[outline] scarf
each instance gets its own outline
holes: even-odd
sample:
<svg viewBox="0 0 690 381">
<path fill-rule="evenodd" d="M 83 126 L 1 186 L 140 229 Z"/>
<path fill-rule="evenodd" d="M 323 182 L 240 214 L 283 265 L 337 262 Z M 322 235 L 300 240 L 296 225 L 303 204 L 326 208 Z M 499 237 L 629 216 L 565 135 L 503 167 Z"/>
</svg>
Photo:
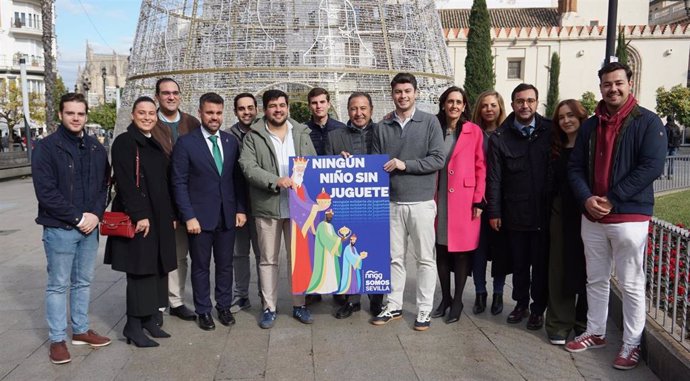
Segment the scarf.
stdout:
<svg viewBox="0 0 690 381">
<path fill-rule="evenodd" d="M 596 144 L 595 149 L 593 194 L 600 196 L 605 196 L 608 192 L 610 188 L 610 181 L 614 154 L 615 142 L 624 121 L 632 111 L 637 104 L 637 101 L 631 93 L 625 104 L 615 114 L 610 115 L 603 100 L 598 103 L 595 113 L 598 119 Z"/>
</svg>

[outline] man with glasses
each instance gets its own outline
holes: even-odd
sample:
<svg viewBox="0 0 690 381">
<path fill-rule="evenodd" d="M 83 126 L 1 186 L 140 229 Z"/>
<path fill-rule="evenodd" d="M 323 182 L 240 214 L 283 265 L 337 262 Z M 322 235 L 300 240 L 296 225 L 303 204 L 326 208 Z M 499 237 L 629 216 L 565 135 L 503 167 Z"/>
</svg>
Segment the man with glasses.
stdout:
<svg viewBox="0 0 690 381">
<path fill-rule="evenodd" d="M 513 111 L 491 137 L 489 143 L 487 187 L 488 210 L 491 227 L 497 231 L 502 229 L 506 230 L 513 263 L 513 298 L 517 305 L 507 318 L 508 323 L 517 324 L 529 315 L 527 329 L 538 330 L 543 326 L 543 316 L 547 302 L 548 259 L 547 240 L 548 215 L 546 186 L 551 144 L 552 122 L 537 113 L 538 99 L 538 91 L 533 85 L 522 83 L 513 90 L 511 98 Z M 530 307 L 530 294 L 533 302 Z"/>
<path fill-rule="evenodd" d="M 156 93 L 155 97 L 159 105 L 158 116 L 158 121 L 152 132 L 153 137 L 158 141 L 166 154 L 170 158 L 173 146 L 179 137 L 184 135 L 200 126 L 200 122 L 194 117 L 179 110 L 181 95 L 179 85 L 174 79 L 165 77 L 158 80 L 156 84 Z M 184 295 L 188 266 L 187 256 L 188 252 L 188 245 L 187 230 L 184 223 L 178 221 L 175 233 L 176 241 L 177 269 L 168 274 L 168 282 L 170 315 L 175 316 L 183 320 L 192 321 L 196 319 L 196 314 L 184 305 Z M 159 325 L 163 325 L 162 314 L 157 317 Z"/>
</svg>

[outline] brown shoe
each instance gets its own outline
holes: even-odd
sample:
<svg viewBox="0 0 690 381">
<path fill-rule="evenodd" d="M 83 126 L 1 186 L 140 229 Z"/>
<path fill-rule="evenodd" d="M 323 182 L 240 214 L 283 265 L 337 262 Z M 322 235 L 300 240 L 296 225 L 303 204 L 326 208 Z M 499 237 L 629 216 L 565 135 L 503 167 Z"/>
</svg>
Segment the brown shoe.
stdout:
<svg viewBox="0 0 690 381">
<path fill-rule="evenodd" d="M 51 362 L 55 364 L 62 364 L 71 362 L 71 357 L 66 345 L 65 340 L 60 342 L 55 342 L 51 343 L 50 348 L 49 357 Z"/>
<path fill-rule="evenodd" d="M 73 334 L 72 339 L 72 345 L 88 345 L 92 347 L 101 347 L 109 345 L 112 341 L 107 337 L 99 335 L 95 330 L 89 330 L 85 333 L 79 334 Z"/>
</svg>

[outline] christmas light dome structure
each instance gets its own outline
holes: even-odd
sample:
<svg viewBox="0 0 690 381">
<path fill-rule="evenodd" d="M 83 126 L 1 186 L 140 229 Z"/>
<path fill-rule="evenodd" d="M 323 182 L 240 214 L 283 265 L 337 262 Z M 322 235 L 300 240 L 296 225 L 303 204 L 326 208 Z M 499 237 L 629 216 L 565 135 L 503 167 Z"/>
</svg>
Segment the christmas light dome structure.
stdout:
<svg viewBox="0 0 690 381">
<path fill-rule="evenodd" d="M 156 79 L 166 76 L 173 77 L 180 85 L 183 96 L 182 110 L 196 115 L 199 95 L 209 91 L 217 92 L 226 99 L 226 127 L 235 119 L 232 113 L 232 97 L 241 92 L 249 92 L 259 97 L 266 89 L 279 88 L 291 95 L 291 101 L 302 98 L 312 87 L 322 87 L 330 91 L 334 115 L 341 120 L 347 120 L 347 98 L 353 91 L 363 91 L 371 94 L 374 105 L 374 121 L 393 108 L 390 96 L 390 81 L 397 72 L 410 72 L 416 76 L 419 85 L 418 108 L 433 112 L 440 93 L 453 82 L 453 75 L 434 0 L 368 0 L 356 1 L 340 0 L 257 0 L 253 1 L 217 0 L 143 0 L 118 121 L 118 130 L 128 125 L 130 106 L 139 95 L 154 95 Z"/>
</svg>

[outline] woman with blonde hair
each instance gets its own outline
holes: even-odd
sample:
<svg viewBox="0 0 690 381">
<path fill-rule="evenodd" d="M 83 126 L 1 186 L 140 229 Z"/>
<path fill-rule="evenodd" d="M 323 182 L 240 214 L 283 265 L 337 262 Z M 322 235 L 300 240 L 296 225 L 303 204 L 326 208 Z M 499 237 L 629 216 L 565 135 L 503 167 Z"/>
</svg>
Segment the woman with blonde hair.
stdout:
<svg viewBox="0 0 690 381">
<path fill-rule="evenodd" d="M 510 257 L 505 247 L 505 240 L 502 233 L 492 230 L 489 225 L 487 214 L 482 214 L 479 246 L 475 252 L 472 271 L 476 294 L 473 310 L 474 315 L 485 311 L 487 298 L 486 279 L 486 269 L 488 260 L 492 260 L 493 295 L 491 309 L 493 316 L 501 313 L 503 309 L 503 290 L 506 274 L 511 273 Z M 502 96 L 493 89 L 479 94 L 472 120 L 483 130 L 483 150 L 486 157 L 488 153 L 488 144 L 490 138 L 506 117 L 504 102 Z M 487 166 L 487 174 L 489 169 Z"/>
</svg>

